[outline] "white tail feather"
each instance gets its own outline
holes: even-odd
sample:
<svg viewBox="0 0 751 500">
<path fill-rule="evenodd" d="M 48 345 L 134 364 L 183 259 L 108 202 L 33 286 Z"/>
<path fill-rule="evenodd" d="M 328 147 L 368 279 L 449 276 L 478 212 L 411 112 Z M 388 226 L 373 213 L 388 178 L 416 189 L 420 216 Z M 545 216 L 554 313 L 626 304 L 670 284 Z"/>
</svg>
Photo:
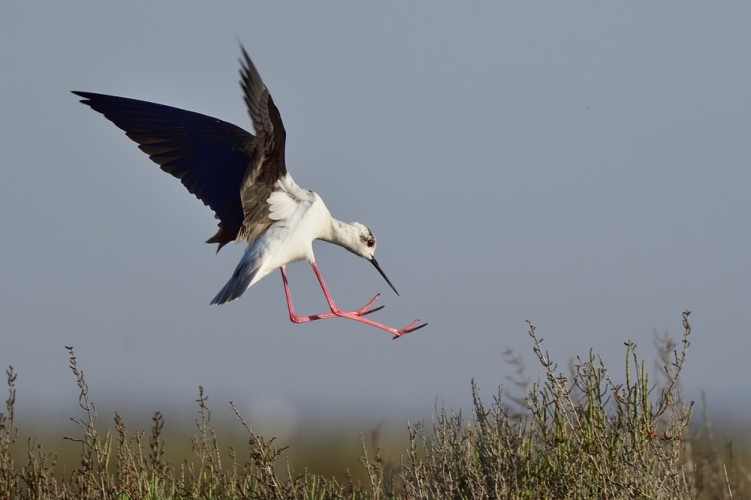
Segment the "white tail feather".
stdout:
<svg viewBox="0 0 751 500">
<path fill-rule="evenodd" d="M 250 285 L 254 283 L 254 279 L 258 273 L 263 259 L 259 259 L 255 252 L 252 248 L 248 248 L 234 271 L 232 276 L 219 293 L 214 298 L 210 304 L 223 304 L 239 298 Z"/>
</svg>

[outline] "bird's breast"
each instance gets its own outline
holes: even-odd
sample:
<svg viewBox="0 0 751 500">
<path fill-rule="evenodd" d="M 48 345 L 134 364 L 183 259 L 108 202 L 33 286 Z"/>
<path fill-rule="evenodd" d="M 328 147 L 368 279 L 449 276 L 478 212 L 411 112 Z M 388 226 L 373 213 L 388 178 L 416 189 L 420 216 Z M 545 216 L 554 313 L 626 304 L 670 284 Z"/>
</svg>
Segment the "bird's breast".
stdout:
<svg viewBox="0 0 751 500">
<path fill-rule="evenodd" d="M 269 217 L 273 222 L 264 235 L 253 244 L 258 246 L 258 250 L 267 256 L 269 264 L 276 267 L 298 260 L 315 261 L 312 246 L 313 240 L 320 238 L 330 231 L 331 221 L 331 215 L 320 197 L 314 192 L 299 187 L 288 177 L 280 180 L 276 185 L 277 189 L 266 199 L 269 206 Z"/>
</svg>

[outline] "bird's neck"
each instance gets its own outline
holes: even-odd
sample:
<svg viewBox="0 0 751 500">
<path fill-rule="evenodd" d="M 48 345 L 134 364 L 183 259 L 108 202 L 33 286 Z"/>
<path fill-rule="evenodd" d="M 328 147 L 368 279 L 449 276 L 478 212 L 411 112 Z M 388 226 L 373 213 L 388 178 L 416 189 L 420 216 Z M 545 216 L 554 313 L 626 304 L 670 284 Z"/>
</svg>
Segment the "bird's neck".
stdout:
<svg viewBox="0 0 751 500">
<path fill-rule="evenodd" d="M 335 244 L 351 251 L 356 247 L 356 242 L 358 237 L 356 229 L 353 225 L 344 222 L 337 219 L 332 218 L 331 223 L 330 230 L 320 238 L 323 240 Z"/>
</svg>

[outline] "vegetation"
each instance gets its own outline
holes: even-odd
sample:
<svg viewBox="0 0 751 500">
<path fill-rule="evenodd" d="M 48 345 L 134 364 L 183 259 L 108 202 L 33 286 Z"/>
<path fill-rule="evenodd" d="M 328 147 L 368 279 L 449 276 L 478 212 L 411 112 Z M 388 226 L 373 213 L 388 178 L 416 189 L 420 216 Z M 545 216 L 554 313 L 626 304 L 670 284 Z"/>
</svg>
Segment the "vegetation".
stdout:
<svg viewBox="0 0 751 500">
<path fill-rule="evenodd" d="M 229 403 L 246 438 L 242 447 L 221 446 L 217 429 L 210 424 L 211 414 L 203 388 L 199 389 L 197 426 L 191 441 L 192 456 L 178 464 L 165 459 L 164 418 L 156 412 L 150 432 L 130 432 L 122 416 L 115 414 L 114 429 L 103 434 L 97 430 L 97 415 L 73 349 L 69 347 L 70 367 L 80 390 L 81 417 L 73 420 L 81 432 L 72 439 L 81 449 L 76 462 L 61 468 L 56 455 L 45 450 L 34 437 L 27 440 L 24 453 L 14 415 L 16 373 L 11 366 L 7 371 L 8 398 L 0 420 L 0 498 L 322 498 L 751 498 L 751 478 L 740 459 L 715 444 L 709 423 L 698 431 L 689 429 L 694 404 L 684 400 L 680 379 L 689 346 L 691 330 L 688 311 L 683 316 L 683 336 L 678 346 L 666 336 L 656 341 L 661 372 L 657 383 L 649 380 L 644 362 L 639 360 L 634 343 L 626 343 L 624 380 L 618 382 L 595 353 L 573 360 L 566 374 L 559 372 L 530 322 L 529 331 L 535 356 L 542 369 L 542 379 L 533 383 L 526 379 L 520 358 L 506 354 L 519 373 L 511 383 L 518 396 L 499 393 L 489 404 L 480 398 L 476 385 L 472 382 L 473 408 L 470 416 L 438 408 L 431 424 L 408 425 L 401 458 L 393 463 L 384 459 L 379 445 L 368 446 L 362 436 L 360 464 L 365 480 L 357 481 L 348 473 L 345 480 L 292 469 L 284 449 L 255 432 L 233 404 Z"/>
</svg>

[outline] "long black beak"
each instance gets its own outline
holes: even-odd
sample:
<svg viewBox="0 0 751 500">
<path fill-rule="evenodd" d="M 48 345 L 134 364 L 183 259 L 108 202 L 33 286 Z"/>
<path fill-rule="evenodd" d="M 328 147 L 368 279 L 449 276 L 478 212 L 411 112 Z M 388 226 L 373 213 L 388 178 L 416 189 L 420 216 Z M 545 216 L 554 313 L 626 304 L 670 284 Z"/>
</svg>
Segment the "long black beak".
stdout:
<svg viewBox="0 0 751 500">
<path fill-rule="evenodd" d="M 399 293 L 381 268 L 375 258 L 371 258 L 370 261 L 373 265 L 383 277 L 396 294 L 399 296 Z"/>
</svg>

